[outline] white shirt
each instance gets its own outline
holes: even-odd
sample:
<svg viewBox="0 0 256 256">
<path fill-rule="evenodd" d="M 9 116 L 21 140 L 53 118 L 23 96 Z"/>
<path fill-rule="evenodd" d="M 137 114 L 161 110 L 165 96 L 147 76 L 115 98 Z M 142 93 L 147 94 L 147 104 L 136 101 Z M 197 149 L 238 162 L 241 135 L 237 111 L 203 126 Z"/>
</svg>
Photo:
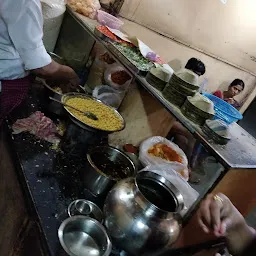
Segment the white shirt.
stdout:
<svg viewBox="0 0 256 256">
<path fill-rule="evenodd" d="M 42 41 L 43 31 L 43 18 L 42 16 L 40 0 L 0 0 L 0 80 L 11 80 L 24 77 L 29 73 L 28 70 L 39 68 L 47 65 L 51 62 L 51 58 L 46 51 Z"/>
</svg>

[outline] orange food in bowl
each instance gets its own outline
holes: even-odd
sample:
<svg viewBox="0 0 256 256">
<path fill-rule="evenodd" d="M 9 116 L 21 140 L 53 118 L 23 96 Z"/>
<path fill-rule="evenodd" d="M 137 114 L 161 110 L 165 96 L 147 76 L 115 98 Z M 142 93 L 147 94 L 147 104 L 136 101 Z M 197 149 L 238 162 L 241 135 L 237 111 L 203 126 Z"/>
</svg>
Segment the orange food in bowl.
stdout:
<svg viewBox="0 0 256 256">
<path fill-rule="evenodd" d="M 157 143 L 159 144 L 156 144 L 150 148 L 148 149 L 148 153 L 156 157 L 159 157 L 168 161 L 177 162 L 182 163 L 182 157 L 174 150 L 170 147 L 165 144 L 161 143 Z"/>
</svg>

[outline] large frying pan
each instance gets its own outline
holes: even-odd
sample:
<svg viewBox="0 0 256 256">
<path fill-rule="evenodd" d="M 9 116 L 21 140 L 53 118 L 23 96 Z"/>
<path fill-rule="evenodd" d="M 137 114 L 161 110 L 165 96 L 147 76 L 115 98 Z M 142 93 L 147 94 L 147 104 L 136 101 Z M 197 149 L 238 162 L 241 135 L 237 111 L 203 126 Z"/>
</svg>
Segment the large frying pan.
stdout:
<svg viewBox="0 0 256 256">
<path fill-rule="evenodd" d="M 70 119 L 76 124 L 82 128 L 93 132 L 101 131 L 102 132 L 111 133 L 123 130 L 125 127 L 125 122 L 123 118 L 117 110 L 112 107 L 93 97 L 86 94 L 72 92 L 64 94 L 61 98 L 61 100 L 64 104 L 65 103 L 70 99 L 76 97 L 74 98 L 80 97 L 78 98 L 88 99 L 92 99 L 105 105 L 110 108 L 116 113 L 117 117 L 121 120 L 122 124 L 122 126 L 120 129 L 113 131 L 108 131 L 95 128 L 82 122 L 78 119 L 76 117 L 68 108 L 64 106 L 65 109 L 69 115 Z"/>
</svg>

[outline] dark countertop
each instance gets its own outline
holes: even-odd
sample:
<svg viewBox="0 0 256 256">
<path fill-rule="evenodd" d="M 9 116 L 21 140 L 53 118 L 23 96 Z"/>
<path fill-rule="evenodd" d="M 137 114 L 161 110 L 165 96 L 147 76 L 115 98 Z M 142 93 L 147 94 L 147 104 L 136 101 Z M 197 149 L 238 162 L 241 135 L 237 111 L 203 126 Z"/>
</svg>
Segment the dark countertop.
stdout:
<svg viewBox="0 0 256 256">
<path fill-rule="evenodd" d="M 29 203 L 31 206 L 45 239 L 49 255 L 54 256 L 66 255 L 58 240 L 57 231 L 62 221 L 68 217 L 67 210 L 69 203 L 78 198 L 85 198 L 97 203 L 97 199 L 93 198 L 83 187 L 81 181 L 80 174 L 85 168 L 85 158 L 70 157 L 63 153 L 54 150 L 51 143 L 41 140 L 28 133 L 23 133 L 11 136 L 12 142 L 11 146 L 15 163 L 17 167 L 18 174 L 27 195 Z M 41 98 L 43 94 L 40 88 L 36 90 L 32 90 L 28 99 L 9 119 L 9 131 L 11 135 L 10 124 L 17 119 L 27 117 L 32 113 L 38 110 L 43 110 L 39 100 L 39 94 Z"/>
<path fill-rule="evenodd" d="M 16 164 L 18 174 L 28 201 L 35 219 L 38 223 L 43 235 L 45 248 L 49 256 L 62 256 L 67 255 L 60 245 L 57 233 L 59 226 L 64 219 L 68 218 L 67 209 L 69 204 L 74 200 L 81 198 L 91 200 L 101 207 L 105 198 L 95 198 L 89 191 L 85 189 L 82 182 L 81 173 L 86 170 L 86 158 L 70 156 L 54 149 L 52 144 L 42 140 L 28 133 L 23 133 L 10 136 L 11 141 L 10 145 L 12 149 L 14 160 Z M 27 117 L 32 113 L 39 110 L 45 113 L 45 115 L 50 117 L 45 108 L 43 98 L 44 92 L 42 87 L 35 88 L 31 90 L 28 98 L 8 120 L 8 130 L 11 135 L 11 124 L 18 119 Z M 194 188 L 201 194 L 200 198 L 211 188 L 216 181 L 216 177 L 208 173 L 207 180 L 202 184 L 203 186 L 198 185 Z M 219 175 L 223 168 L 216 163 L 211 163 L 206 169 L 211 169 L 213 173 Z M 190 211 L 184 217 L 183 222 L 189 219 L 195 207 L 192 207 Z M 112 255 L 119 255 L 121 254 L 118 252 Z"/>
</svg>

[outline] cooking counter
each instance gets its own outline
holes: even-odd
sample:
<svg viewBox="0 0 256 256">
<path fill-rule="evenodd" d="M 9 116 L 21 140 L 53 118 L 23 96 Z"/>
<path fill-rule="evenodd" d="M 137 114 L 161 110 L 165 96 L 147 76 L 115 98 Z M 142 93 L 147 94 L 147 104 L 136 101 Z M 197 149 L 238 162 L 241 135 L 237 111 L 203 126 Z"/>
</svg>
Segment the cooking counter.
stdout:
<svg viewBox="0 0 256 256">
<path fill-rule="evenodd" d="M 55 149 L 52 144 L 42 140 L 28 133 L 23 133 L 15 135 L 12 134 L 11 124 L 18 119 L 27 117 L 32 113 L 36 111 L 42 111 L 47 116 L 51 115 L 45 110 L 45 103 L 42 96 L 44 92 L 44 87 L 35 84 L 30 92 L 28 98 L 12 115 L 8 121 L 8 127 L 7 131 L 10 136 L 10 147 L 12 151 L 13 160 L 16 165 L 17 173 L 26 196 L 26 200 L 29 204 L 32 211 L 33 217 L 36 221 L 41 231 L 46 251 L 46 255 L 57 256 L 66 255 L 59 242 L 57 234 L 58 229 L 62 221 L 68 217 L 67 212 L 68 205 L 74 200 L 81 198 L 90 200 L 102 207 L 104 198 L 95 198 L 89 191 L 84 188 L 80 173 L 86 169 L 86 157 L 83 158 L 79 157 L 69 156 Z M 207 175 L 202 178 L 202 185 L 194 185 L 194 188 L 199 192 L 200 196 L 199 200 L 204 196 L 223 170 L 221 165 L 214 162 L 207 165 Z M 182 220 L 185 222 L 190 219 L 195 205 L 187 213 Z M 51 118 L 57 122 L 57 118 Z"/>
<path fill-rule="evenodd" d="M 13 161 L 15 162 L 18 175 L 34 218 L 37 222 L 42 232 L 45 243 L 45 247 L 48 255 L 55 256 L 67 255 L 63 250 L 58 240 L 57 231 L 62 221 L 68 217 L 67 212 L 67 208 L 70 202 L 79 198 L 85 198 L 100 204 L 101 200 L 97 200 L 87 191 L 82 186 L 79 172 L 85 169 L 85 158 L 70 157 L 65 154 L 54 149 L 52 144 L 39 139 L 33 135 L 27 133 L 23 133 L 16 135 L 11 135 L 11 128 L 6 129 L 10 135 L 10 145 L 13 155 Z M 27 101 L 20 106 L 17 112 L 12 115 L 8 122 L 10 124 L 17 119 L 27 117 L 32 113 L 39 110 L 45 112 L 42 108 L 42 102 L 43 88 L 36 88 L 36 90 L 32 90 Z"/>
<path fill-rule="evenodd" d="M 9 126 L 8 131 L 10 135 L 10 144 L 13 154 L 13 159 L 16 164 L 18 174 L 28 201 L 44 238 L 47 255 L 56 256 L 66 255 L 58 240 L 57 231 L 62 221 L 68 217 L 67 210 L 69 203 L 78 198 L 84 198 L 95 202 L 100 206 L 102 206 L 103 199 L 93 197 L 84 187 L 81 181 L 80 174 L 85 168 L 86 160 L 79 157 L 69 156 L 57 150 L 49 143 L 39 139 L 34 136 L 27 133 L 23 133 L 16 135 L 11 135 L 11 130 L 10 125 L 17 119 L 27 117 L 34 112 L 40 110 L 46 114 L 43 107 L 44 103 L 42 100 L 43 88 L 39 87 L 31 90 L 28 100 L 12 115 L 8 122 Z M 221 146 L 216 144 L 212 141 L 208 140 L 202 132 L 200 127 L 194 124 L 183 116 L 179 109 L 164 99 L 160 92 L 155 89 L 146 82 L 144 77 L 131 71 L 125 62 L 119 59 L 117 54 L 109 48 L 107 43 L 96 37 L 93 32 L 96 22 L 84 17 L 69 10 L 69 11 L 77 20 L 95 39 L 103 44 L 114 56 L 118 60 L 130 70 L 145 89 L 154 97 L 191 132 L 218 160 L 221 164 L 214 162 L 210 163 L 204 168 L 207 172 L 200 181 L 202 185 L 192 185 L 200 194 L 200 199 L 216 185 L 224 175 L 224 166 L 227 172 L 229 168 L 243 168 L 249 169 L 256 168 L 256 140 L 235 123 L 231 127 L 232 141 L 226 146 Z M 185 217 L 184 221 L 190 218 L 193 210 L 192 208 Z M 231 184 L 227 181 L 224 185 L 227 189 Z"/>
</svg>

